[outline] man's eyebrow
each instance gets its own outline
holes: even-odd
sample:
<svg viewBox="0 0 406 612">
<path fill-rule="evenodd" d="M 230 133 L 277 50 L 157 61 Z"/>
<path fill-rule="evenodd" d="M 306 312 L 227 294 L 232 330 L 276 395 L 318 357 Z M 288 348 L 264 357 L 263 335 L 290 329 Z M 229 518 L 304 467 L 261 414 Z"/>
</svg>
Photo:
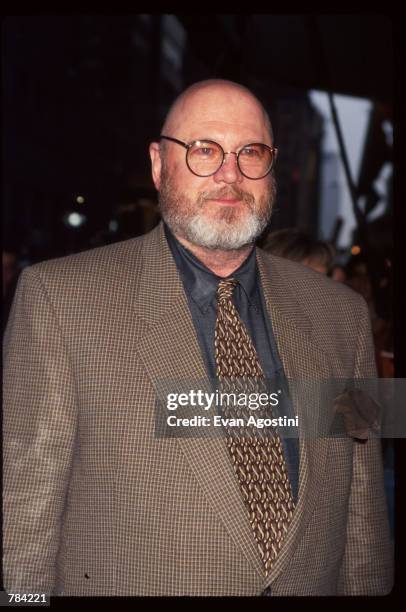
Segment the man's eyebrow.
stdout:
<svg viewBox="0 0 406 612">
<path fill-rule="evenodd" d="M 187 140 L 185 138 L 184 142 L 189 143 L 197 141 L 210 141 L 215 142 L 223 146 L 221 142 L 222 138 L 214 137 L 210 136 L 206 137 L 198 136 L 200 137 L 194 137 Z M 255 138 L 253 137 L 249 139 L 246 138 L 241 140 L 240 144 L 236 145 L 236 149 L 243 147 L 248 144 L 255 143 L 259 143 L 268 144 L 264 139 L 257 137 Z M 272 146 L 270 143 L 268 146 Z"/>
</svg>

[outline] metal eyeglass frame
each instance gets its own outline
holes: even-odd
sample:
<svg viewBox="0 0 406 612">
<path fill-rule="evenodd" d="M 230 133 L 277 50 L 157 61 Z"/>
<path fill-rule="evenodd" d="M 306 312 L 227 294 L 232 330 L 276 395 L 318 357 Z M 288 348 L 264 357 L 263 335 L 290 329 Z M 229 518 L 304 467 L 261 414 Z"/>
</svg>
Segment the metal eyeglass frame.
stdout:
<svg viewBox="0 0 406 612">
<path fill-rule="evenodd" d="M 278 149 L 262 143 L 252 142 L 254 143 L 249 143 L 241 147 L 237 152 L 229 151 L 225 151 L 221 145 L 215 141 L 208 139 L 199 139 L 195 140 L 190 143 L 186 143 L 176 138 L 160 135 L 160 140 L 163 139 L 174 142 L 186 148 L 186 155 L 185 159 L 187 167 L 194 175 L 202 178 L 215 175 L 224 163 L 226 154 L 235 154 L 239 171 L 242 175 L 251 180 L 260 180 L 270 173 L 274 165 L 278 153 Z M 194 171 L 191 168 L 188 161 L 188 153 L 190 148 L 199 142 L 205 142 L 214 144 L 219 147 L 223 153 L 223 158 L 217 169 L 209 174 L 205 175 L 198 174 Z M 272 153 L 272 159 L 270 167 L 264 175 L 253 178 L 244 173 L 241 168 L 239 162 L 239 155 L 243 149 L 253 145 L 260 145 L 265 147 Z"/>
</svg>

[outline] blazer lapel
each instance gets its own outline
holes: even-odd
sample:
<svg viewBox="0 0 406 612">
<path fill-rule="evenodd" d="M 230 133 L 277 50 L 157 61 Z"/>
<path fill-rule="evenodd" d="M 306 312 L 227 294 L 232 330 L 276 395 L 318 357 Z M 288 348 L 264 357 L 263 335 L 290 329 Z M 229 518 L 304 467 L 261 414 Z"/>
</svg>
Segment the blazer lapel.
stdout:
<svg viewBox="0 0 406 612">
<path fill-rule="evenodd" d="M 310 321 L 287 283 L 278 272 L 277 260 L 273 258 L 268 259 L 258 248 L 257 257 L 264 295 L 283 366 L 288 379 L 301 381 L 300 389 L 306 389 L 306 382 L 309 381 L 308 390 L 304 397 L 297 394 L 298 384 L 290 385 L 293 408 L 299 419 L 300 457 L 298 502 L 283 545 L 264 586 L 271 584 L 289 563 L 301 537 L 312 514 L 324 476 L 328 445 L 325 440 L 315 437 L 311 439 L 301 433 L 300 426 L 301 418 L 308 419 L 309 412 L 308 401 L 313 402 L 315 417 L 323 407 L 319 405 L 317 398 L 311 393 L 314 388 L 310 381 L 329 378 L 334 370 L 333 360 L 312 341 Z"/>
<path fill-rule="evenodd" d="M 195 381 L 209 387 L 205 368 L 184 289 L 164 235 L 162 224 L 150 234 L 150 239 L 145 241 L 143 255 L 146 260 L 136 298 L 140 309 L 147 313 L 148 332 L 140 339 L 136 350 L 148 376 L 158 395 L 162 395 L 162 382 L 168 380 L 175 381 L 179 380 L 183 385 Z M 255 539 L 249 521 L 248 516 L 223 436 L 208 434 L 203 426 L 195 437 L 178 437 L 176 440 L 190 467 L 214 510 L 219 517 L 237 547 L 242 550 L 247 560 L 260 575 L 264 577 L 264 571 Z"/>
</svg>

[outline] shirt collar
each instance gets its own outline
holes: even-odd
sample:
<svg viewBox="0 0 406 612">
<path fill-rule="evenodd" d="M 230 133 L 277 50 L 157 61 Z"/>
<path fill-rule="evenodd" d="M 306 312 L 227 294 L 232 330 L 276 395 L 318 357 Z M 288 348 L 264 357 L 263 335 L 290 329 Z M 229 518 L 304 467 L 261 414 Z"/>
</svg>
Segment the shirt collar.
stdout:
<svg viewBox="0 0 406 612">
<path fill-rule="evenodd" d="M 169 229 L 164 223 L 165 234 L 179 271 L 183 279 L 184 285 L 191 297 L 202 312 L 207 312 L 211 302 L 215 296 L 219 282 L 224 279 L 215 274 L 204 265 L 194 254 L 181 244 Z M 260 308 L 258 286 L 258 272 L 256 258 L 256 250 L 254 246 L 251 252 L 241 265 L 231 276 L 237 279 L 248 300 L 257 310 Z"/>
</svg>

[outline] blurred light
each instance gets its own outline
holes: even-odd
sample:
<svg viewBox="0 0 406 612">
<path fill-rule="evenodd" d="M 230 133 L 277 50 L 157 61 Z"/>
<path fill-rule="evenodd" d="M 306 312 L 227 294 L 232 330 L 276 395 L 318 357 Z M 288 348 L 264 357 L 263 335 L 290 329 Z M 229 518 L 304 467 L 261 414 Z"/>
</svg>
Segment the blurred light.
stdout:
<svg viewBox="0 0 406 612">
<path fill-rule="evenodd" d="M 118 224 L 117 220 L 114 219 L 109 222 L 109 226 L 108 226 L 110 231 L 112 232 L 116 232 L 118 229 Z"/>
<path fill-rule="evenodd" d="M 76 202 L 79 204 L 83 204 L 85 202 L 85 198 L 83 196 L 79 195 L 76 198 Z"/>
<path fill-rule="evenodd" d="M 387 120 L 385 120 L 382 124 L 382 129 L 384 132 L 386 138 L 386 142 L 388 146 L 393 146 L 393 127 L 391 122 Z"/>
<path fill-rule="evenodd" d="M 357 255 L 361 253 L 361 248 L 357 245 L 353 245 L 351 249 L 351 254 L 353 255 Z"/>
<path fill-rule="evenodd" d="M 72 212 L 67 215 L 66 220 L 67 224 L 72 227 L 79 227 L 84 224 L 86 220 L 85 216 L 79 213 L 75 212 Z"/>
</svg>

